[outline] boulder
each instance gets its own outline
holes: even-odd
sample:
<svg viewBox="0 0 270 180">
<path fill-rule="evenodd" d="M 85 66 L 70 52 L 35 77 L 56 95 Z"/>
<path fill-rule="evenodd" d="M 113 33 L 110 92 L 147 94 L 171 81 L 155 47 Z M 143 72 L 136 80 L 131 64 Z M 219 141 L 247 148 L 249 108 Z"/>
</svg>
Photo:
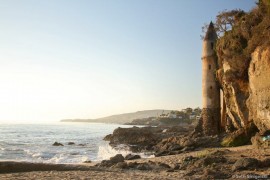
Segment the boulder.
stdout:
<svg viewBox="0 0 270 180">
<path fill-rule="evenodd" d="M 124 156 L 123 158 L 122 154 L 118 154 L 113 157 L 111 157 L 109 161 L 114 164 L 121 162 L 124 162 Z"/>
<path fill-rule="evenodd" d="M 73 142 L 68 142 L 68 145 L 75 145 L 75 143 Z"/>
<path fill-rule="evenodd" d="M 149 127 L 147 128 L 142 128 L 134 127 L 132 128 L 119 128 L 115 129 L 112 135 L 109 135 L 105 137 L 105 139 L 110 140 L 110 144 L 113 145 L 125 144 L 128 145 L 133 145 L 146 147 L 147 146 L 156 144 L 160 139 L 158 135 L 155 135 L 153 131 L 156 129 L 154 129 Z"/>
<path fill-rule="evenodd" d="M 257 159 L 253 158 L 243 158 L 238 160 L 237 160 L 232 167 L 232 171 L 242 170 L 253 169 L 257 167 L 259 163 L 259 161 Z"/>
<path fill-rule="evenodd" d="M 96 164 L 96 166 L 101 167 L 110 167 L 114 165 L 110 160 L 102 160 L 101 163 Z"/>
<path fill-rule="evenodd" d="M 116 168 L 124 169 L 128 167 L 128 164 L 125 162 L 120 162 L 118 163 L 111 167 Z"/>
<path fill-rule="evenodd" d="M 106 135 L 103 139 L 105 141 L 110 141 L 112 136 L 112 134 L 110 134 Z"/>
<path fill-rule="evenodd" d="M 159 167 L 168 169 L 171 168 L 168 164 L 159 162 L 158 165 Z"/>
<path fill-rule="evenodd" d="M 227 162 L 227 159 L 225 157 L 221 156 L 214 156 L 211 155 L 207 156 L 201 159 L 196 162 L 196 165 L 200 167 L 205 167 L 213 164 L 217 164 L 222 163 L 222 164 Z"/>
<path fill-rule="evenodd" d="M 137 162 L 130 162 L 126 165 L 130 168 L 136 168 L 138 164 Z"/>
<path fill-rule="evenodd" d="M 137 167 L 138 170 L 152 170 L 152 168 L 150 167 L 151 166 L 145 163 L 140 163 L 142 164 L 138 164 Z"/>
<path fill-rule="evenodd" d="M 103 167 L 111 167 L 117 164 L 117 163 L 124 162 L 124 157 L 120 154 L 119 154 L 115 155 L 116 156 L 110 158 L 110 160 L 106 160 L 100 161 L 102 162 L 97 164 L 94 166 Z M 120 167 L 120 163 L 119 165 L 116 167 Z"/>
<path fill-rule="evenodd" d="M 54 146 L 65 146 L 63 144 L 58 142 L 55 142 L 51 145 Z"/>
<path fill-rule="evenodd" d="M 131 160 L 140 159 L 141 158 L 140 155 L 129 154 L 125 156 L 125 160 Z"/>
</svg>

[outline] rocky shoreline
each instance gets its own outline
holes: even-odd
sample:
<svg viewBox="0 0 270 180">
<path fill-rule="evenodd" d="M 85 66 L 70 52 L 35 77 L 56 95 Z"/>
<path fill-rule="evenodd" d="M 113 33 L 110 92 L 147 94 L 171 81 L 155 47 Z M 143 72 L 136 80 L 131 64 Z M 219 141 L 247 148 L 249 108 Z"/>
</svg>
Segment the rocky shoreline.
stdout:
<svg viewBox="0 0 270 180">
<path fill-rule="evenodd" d="M 96 163 L 87 163 L 74 165 L 54 164 L 27 163 L 21 162 L 0 162 L 0 179 L 14 179 L 18 178 L 23 179 L 83 179 L 269 179 L 270 169 L 270 153 L 269 149 L 262 150 L 254 149 L 250 144 L 249 146 L 245 146 L 229 148 L 207 148 L 202 150 L 180 153 L 182 154 L 164 156 L 144 159 L 126 160 L 121 155 L 117 155 L 109 160 L 111 164 L 102 162 Z"/>
<path fill-rule="evenodd" d="M 253 179 L 269 179 L 270 169 L 270 152 L 269 148 L 260 148 L 263 146 L 258 146 L 258 142 L 264 142 L 259 135 L 254 136 L 253 140 L 253 145 L 249 145 L 237 147 L 221 147 L 220 143 L 223 136 L 203 136 L 192 133 L 193 126 L 176 126 L 174 127 L 162 126 L 160 127 L 147 127 L 117 128 L 112 134 L 105 137 L 104 139 L 110 142 L 113 147 L 122 144 L 126 144 L 135 154 L 130 154 L 124 157 L 120 154 L 100 162 L 87 162 L 80 164 L 48 164 L 20 162 L 0 162 L 0 179 L 16 179 L 17 176 L 21 179 L 45 179 L 56 178 L 60 179 L 64 178 L 73 179 L 71 178 L 84 179 Z M 142 158 L 135 153 L 139 152 L 151 152 L 156 156 L 153 158 Z"/>
<path fill-rule="evenodd" d="M 113 133 L 108 135 L 104 139 L 105 141 L 109 141 L 109 143 L 112 147 L 116 147 L 123 144 L 127 145 L 132 152 L 136 153 L 141 152 L 152 152 L 155 156 L 172 155 L 178 154 L 207 147 L 220 147 L 220 136 L 202 136 L 199 134 L 193 134 L 194 126 L 192 125 L 186 125 L 184 126 L 172 126 L 142 127 L 140 128 L 135 126 L 131 128 L 119 128 L 115 129 Z"/>
</svg>

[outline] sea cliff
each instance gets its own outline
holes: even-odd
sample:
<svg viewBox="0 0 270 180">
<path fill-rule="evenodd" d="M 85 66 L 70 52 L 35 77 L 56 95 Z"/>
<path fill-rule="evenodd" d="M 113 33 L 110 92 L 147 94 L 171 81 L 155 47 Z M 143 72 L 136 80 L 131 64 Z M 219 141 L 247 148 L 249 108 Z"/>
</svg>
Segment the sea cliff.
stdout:
<svg viewBox="0 0 270 180">
<path fill-rule="evenodd" d="M 270 129 L 270 82 L 269 78 L 270 72 L 270 0 L 260 0 L 257 7 L 256 7 L 249 12 L 244 12 L 241 10 L 226 11 L 221 13 L 217 16 L 216 28 L 220 36 L 215 47 L 218 60 L 218 69 L 216 72 L 216 77 L 220 85 L 222 91 L 223 107 L 221 123 L 220 125 L 223 132 L 229 136 L 233 135 L 234 137 L 241 136 L 245 138 L 234 145 L 242 145 L 248 143 L 251 137 L 257 132 L 262 135 L 268 130 Z M 225 31 L 220 28 L 225 23 L 232 25 L 229 29 Z"/>
</svg>

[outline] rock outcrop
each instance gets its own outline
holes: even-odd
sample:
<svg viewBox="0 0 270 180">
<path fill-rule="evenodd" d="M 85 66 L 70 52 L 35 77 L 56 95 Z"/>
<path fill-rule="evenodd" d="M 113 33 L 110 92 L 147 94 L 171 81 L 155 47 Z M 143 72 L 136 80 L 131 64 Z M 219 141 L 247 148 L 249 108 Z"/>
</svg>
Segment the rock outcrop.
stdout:
<svg viewBox="0 0 270 180">
<path fill-rule="evenodd" d="M 231 30 L 227 31 L 220 39 L 219 37 L 216 47 L 216 51 L 218 58 L 218 64 L 219 68 L 216 73 L 217 78 L 220 84 L 223 96 L 223 102 L 224 109 L 221 122 L 221 128 L 229 134 L 241 131 L 249 132 L 254 123 L 256 127 L 254 130 L 253 134 L 257 131 L 263 132 L 270 129 L 270 47 L 270 5 L 268 0 L 260 0 L 258 6 L 249 12 L 243 13 L 238 17 L 232 16 L 233 21 Z"/>
<path fill-rule="evenodd" d="M 154 145 L 159 141 L 160 141 L 161 137 L 158 133 L 158 132 L 162 132 L 162 129 L 158 128 L 147 127 L 143 128 L 134 127 L 132 128 L 119 128 L 115 129 L 111 135 L 107 135 L 104 139 L 105 140 L 110 141 L 110 145 L 115 146 L 122 144 L 129 145 L 132 149 L 134 152 L 143 150 L 144 149 L 148 149 L 148 147 L 152 147 Z"/>
<path fill-rule="evenodd" d="M 180 145 L 181 139 L 186 136 L 191 132 L 194 127 L 191 125 L 187 126 L 183 126 L 165 127 L 167 126 L 159 127 L 144 127 L 138 128 L 140 127 L 124 128 L 118 128 L 114 130 L 113 134 L 108 135 L 103 139 L 110 142 L 109 143 L 112 147 L 116 147 L 122 144 L 127 145 L 131 151 L 135 152 L 150 151 L 154 151 L 159 153 L 162 151 L 168 151 L 167 153 L 172 153 L 179 154 L 179 151 L 185 146 Z M 187 140 L 191 141 L 193 138 L 187 138 Z M 196 144 L 197 140 L 194 140 L 194 144 Z M 206 142 L 205 140 L 201 142 Z M 208 145 L 210 144 L 212 143 L 208 143 Z M 211 140 L 213 143 L 212 139 Z"/>
<path fill-rule="evenodd" d="M 54 146 L 65 146 L 63 144 L 58 142 L 55 142 L 51 145 Z"/>
<path fill-rule="evenodd" d="M 262 48 L 263 47 L 258 47 L 252 55 L 252 59 L 249 68 L 249 81 L 250 95 L 248 101 L 248 106 L 250 118 L 258 128 L 261 131 L 265 131 L 270 129 L 270 47 Z"/>
</svg>

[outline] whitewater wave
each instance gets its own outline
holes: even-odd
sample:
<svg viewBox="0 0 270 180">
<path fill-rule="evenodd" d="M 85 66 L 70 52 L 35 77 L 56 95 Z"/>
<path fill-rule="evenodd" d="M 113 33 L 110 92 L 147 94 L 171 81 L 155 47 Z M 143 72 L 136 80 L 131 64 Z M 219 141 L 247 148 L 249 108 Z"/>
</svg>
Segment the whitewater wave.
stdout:
<svg viewBox="0 0 270 180">
<path fill-rule="evenodd" d="M 129 154 L 138 155 L 139 155 L 143 158 L 150 158 L 155 157 L 151 152 L 145 153 L 133 153 L 127 145 L 121 144 L 115 147 L 110 146 L 108 142 L 105 143 L 99 146 L 98 154 L 97 155 L 97 159 L 95 160 L 99 161 L 103 160 L 107 160 L 114 156 L 118 154 L 122 154 L 124 157 Z"/>
</svg>

